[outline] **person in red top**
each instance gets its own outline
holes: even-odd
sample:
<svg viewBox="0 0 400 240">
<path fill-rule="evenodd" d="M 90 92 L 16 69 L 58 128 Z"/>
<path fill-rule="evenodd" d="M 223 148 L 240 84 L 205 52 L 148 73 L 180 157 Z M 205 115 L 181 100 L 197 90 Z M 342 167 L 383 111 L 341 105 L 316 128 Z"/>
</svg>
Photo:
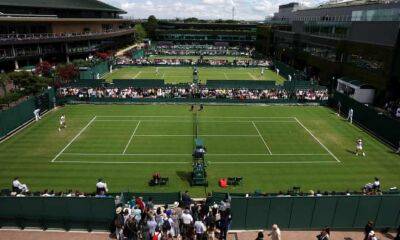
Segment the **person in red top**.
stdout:
<svg viewBox="0 0 400 240">
<path fill-rule="evenodd" d="M 135 201 L 137 206 L 139 206 L 139 209 L 143 212 L 145 209 L 145 204 L 142 199 L 141 197 L 136 197 Z"/>
</svg>

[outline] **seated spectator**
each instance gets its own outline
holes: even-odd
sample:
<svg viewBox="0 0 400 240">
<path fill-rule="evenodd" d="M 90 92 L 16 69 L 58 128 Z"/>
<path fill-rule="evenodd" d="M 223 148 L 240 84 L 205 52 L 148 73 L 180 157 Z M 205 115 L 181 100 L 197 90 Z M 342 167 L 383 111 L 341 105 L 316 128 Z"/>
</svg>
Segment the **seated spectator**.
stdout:
<svg viewBox="0 0 400 240">
<path fill-rule="evenodd" d="M 264 240 L 264 235 L 262 231 L 260 231 L 259 233 L 258 231 L 257 238 L 254 240 Z"/>
</svg>

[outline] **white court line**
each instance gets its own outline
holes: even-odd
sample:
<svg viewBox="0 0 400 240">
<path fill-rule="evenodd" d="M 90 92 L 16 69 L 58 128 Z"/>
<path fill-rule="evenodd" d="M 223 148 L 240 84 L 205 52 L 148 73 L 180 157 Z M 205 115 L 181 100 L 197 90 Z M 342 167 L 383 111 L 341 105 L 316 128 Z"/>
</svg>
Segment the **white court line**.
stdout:
<svg viewBox="0 0 400 240">
<path fill-rule="evenodd" d="M 133 115 L 129 116 L 123 115 L 119 116 L 113 115 L 108 115 L 100 116 L 102 115 L 96 117 L 99 118 L 103 118 L 101 117 L 108 118 L 193 118 L 192 116 L 178 115 L 169 115 L 159 116 L 155 115 L 149 116 L 151 115 L 143 116 L 144 115 L 138 116 Z M 251 117 L 228 117 L 208 116 L 203 116 L 199 118 L 201 119 L 203 118 L 207 119 L 211 118 L 224 119 L 250 119 L 254 118 L 259 119 L 291 119 L 295 120 L 295 117 L 257 117 L 259 116 Z"/>
<path fill-rule="evenodd" d="M 228 80 L 229 79 L 226 73 L 224 72 L 225 79 Z"/>
<path fill-rule="evenodd" d="M 193 137 L 197 136 L 204 137 L 258 137 L 258 135 L 135 135 L 135 137 Z"/>
<path fill-rule="evenodd" d="M 125 154 L 125 153 L 128 148 L 128 147 L 130 144 L 139 126 L 141 122 L 142 121 L 139 121 L 136 126 L 128 142 L 125 147 L 125 150 L 124 148 L 123 154 Z"/>
<path fill-rule="evenodd" d="M 247 121 L 239 121 L 241 120 L 235 121 L 223 121 L 219 120 L 215 121 L 204 121 L 200 120 L 199 123 L 249 123 L 256 122 L 275 123 L 298 123 L 295 121 L 283 121 L 279 120 L 275 121 L 274 120 L 252 121 L 251 120 Z M 143 122 L 161 122 L 182 123 L 193 123 L 193 121 L 170 120 L 169 120 L 140 120 Z M 139 120 L 137 119 L 132 119 L 128 120 L 124 119 L 114 120 L 116 119 L 111 119 L 109 120 L 96 120 L 96 122 L 135 122 Z"/>
<path fill-rule="evenodd" d="M 304 128 L 320 145 L 334 158 L 337 162 L 341 163 L 341 162 L 327 147 L 323 144 L 322 143 L 316 136 L 315 138 L 315 135 L 307 128 L 295 117 L 294 119 L 298 122 L 298 124 Z"/>
<path fill-rule="evenodd" d="M 63 155 L 87 156 L 192 156 L 192 154 L 180 153 L 175 153 L 177 154 L 171 153 L 159 153 L 161 154 L 153 153 L 155 154 L 149 153 L 143 153 L 131 154 L 127 153 L 123 154 L 119 153 L 70 153 L 63 153 Z M 209 153 L 205 155 L 208 156 L 327 156 L 331 155 L 327 153 L 321 154 L 300 154 L 302 153 L 294 154 L 268 154 L 264 153 L 260 154 L 244 153 L 245 154 L 239 153 L 219 153 L 211 154 L 213 153 Z"/>
<path fill-rule="evenodd" d="M 54 163 L 72 163 L 99 164 L 192 164 L 192 162 L 142 162 L 144 161 L 138 162 L 133 162 L 125 161 L 127 162 L 121 161 L 114 161 L 110 162 L 108 161 L 104 162 L 100 161 L 67 161 L 61 160 L 63 161 L 58 161 Z M 330 161 L 292 161 L 294 162 L 286 161 L 282 161 L 278 162 L 208 162 L 211 164 L 308 164 L 329 163 L 335 163 L 336 165 L 336 162 Z"/>
<path fill-rule="evenodd" d="M 143 71 L 139 71 L 133 78 L 134 79 L 136 79 L 142 72 Z"/>
<path fill-rule="evenodd" d="M 96 117 L 95 115 L 88 124 L 82 129 L 81 130 L 65 147 L 51 160 L 51 162 L 55 162 L 56 159 L 71 145 L 85 130 L 89 127 L 91 123 L 95 121 Z"/>
<path fill-rule="evenodd" d="M 254 127 L 258 133 L 259 136 L 263 142 L 268 151 L 269 151 L 270 155 L 272 155 L 272 153 L 266 142 L 261 134 L 254 121 L 252 121 L 252 123 Z"/>
<path fill-rule="evenodd" d="M 257 78 L 255 76 L 248 72 L 249 75 L 251 75 L 249 76 L 253 78 L 253 80 L 257 80 Z"/>
</svg>

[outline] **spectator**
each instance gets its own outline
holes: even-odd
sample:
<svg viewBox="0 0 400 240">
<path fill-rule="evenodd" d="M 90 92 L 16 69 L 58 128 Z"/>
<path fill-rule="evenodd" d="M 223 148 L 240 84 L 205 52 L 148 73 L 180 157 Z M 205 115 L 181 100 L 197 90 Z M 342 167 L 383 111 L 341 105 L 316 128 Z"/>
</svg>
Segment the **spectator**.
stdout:
<svg viewBox="0 0 400 240">
<path fill-rule="evenodd" d="M 373 223 L 372 221 L 368 221 L 368 222 L 365 227 L 364 230 L 364 240 L 368 240 L 369 238 L 369 234 L 372 230 L 373 232 Z"/>
<path fill-rule="evenodd" d="M 190 208 L 191 203 L 192 205 L 192 200 L 187 190 L 182 194 L 182 202 L 184 207 L 186 208 Z"/>
<path fill-rule="evenodd" d="M 203 221 L 201 221 L 203 220 L 199 218 L 195 221 L 194 226 L 196 235 L 196 239 L 201 239 L 199 240 L 203 239 L 206 231 L 206 227 Z"/>
<path fill-rule="evenodd" d="M 400 224 L 397 229 L 397 233 L 395 238 L 393 239 L 396 240 L 400 240 Z"/>
<path fill-rule="evenodd" d="M 281 240 L 281 232 L 277 224 L 273 224 L 272 227 L 272 231 L 267 235 L 270 236 L 271 240 Z"/>
<path fill-rule="evenodd" d="M 156 223 L 155 218 L 152 214 L 147 222 L 147 226 L 148 230 L 147 235 L 150 240 L 154 235 L 156 231 L 157 225 L 157 221 Z"/>
<path fill-rule="evenodd" d="M 191 214 L 189 209 L 185 209 L 183 213 L 182 214 L 181 218 L 182 222 L 182 235 L 183 237 L 188 236 L 188 234 L 190 230 L 191 225 L 193 222 L 193 218 Z"/>
<path fill-rule="evenodd" d="M 366 239 L 371 240 L 378 240 L 378 238 L 376 236 L 374 231 L 372 230 L 371 230 L 368 235 L 368 238 Z"/>
<path fill-rule="evenodd" d="M 29 192 L 29 189 L 27 185 L 26 184 L 22 184 L 19 180 L 19 177 L 18 177 L 14 178 L 14 179 L 12 183 L 12 191 L 18 193 L 16 194 L 21 193 L 25 193 Z"/>
<path fill-rule="evenodd" d="M 260 231 L 259 233 L 258 231 L 257 238 L 254 240 L 264 240 L 264 235 L 262 231 Z"/>
<path fill-rule="evenodd" d="M 318 240 L 329 240 L 330 238 L 330 229 L 328 228 L 324 228 L 326 229 L 323 229 L 319 235 L 317 237 Z"/>
</svg>

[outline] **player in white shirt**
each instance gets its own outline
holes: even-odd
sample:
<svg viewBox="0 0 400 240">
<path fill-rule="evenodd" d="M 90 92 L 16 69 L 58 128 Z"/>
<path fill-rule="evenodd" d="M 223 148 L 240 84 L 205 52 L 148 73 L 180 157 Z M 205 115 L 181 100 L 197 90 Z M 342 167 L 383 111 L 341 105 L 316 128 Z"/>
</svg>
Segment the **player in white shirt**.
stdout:
<svg viewBox="0 0 400 240">
<path fill-rule="evenodd" d="M 348 114 L 347 120 L 351 123 L 353 122 L 353 116 L 354 112 L 352 108 L 350 108 Z"/>
<path fill-rule="evenodd" d="M 261 77 L 264 76 L 264 72 L 265 70 L 263 66 L 261 69 L 261 75 L 260 73 Z"/>
<path fill-rule="evenodd" d="M 61 129 L 66 128 L 66 119 L 64 113 L 62 116 L 61 114 L 60 120 L 60 124 L 59 131 L 61 131 Z"/>
<path fill-rule="evenodd" d="M 157 76 L 159 73 L 159 68 L 157 66 L 155 70 Z"/>
<path fill-rule="evenodd" d="M 41 119 L 40 114 L 40 109 L 38 109 L 40 108 L 36 109 L 33 111 L 34 117 L 35 115 L 35 120 L 38 121 Z"/>
<path fill-rule="evenodd" d="M 361 153 L 364 157 L 366 155 L 364 151 L 363 150 L 363 141 L 360 139 L 358 139 L 356 143 L 356 154 L 357 156 Z"/>
</svg>

